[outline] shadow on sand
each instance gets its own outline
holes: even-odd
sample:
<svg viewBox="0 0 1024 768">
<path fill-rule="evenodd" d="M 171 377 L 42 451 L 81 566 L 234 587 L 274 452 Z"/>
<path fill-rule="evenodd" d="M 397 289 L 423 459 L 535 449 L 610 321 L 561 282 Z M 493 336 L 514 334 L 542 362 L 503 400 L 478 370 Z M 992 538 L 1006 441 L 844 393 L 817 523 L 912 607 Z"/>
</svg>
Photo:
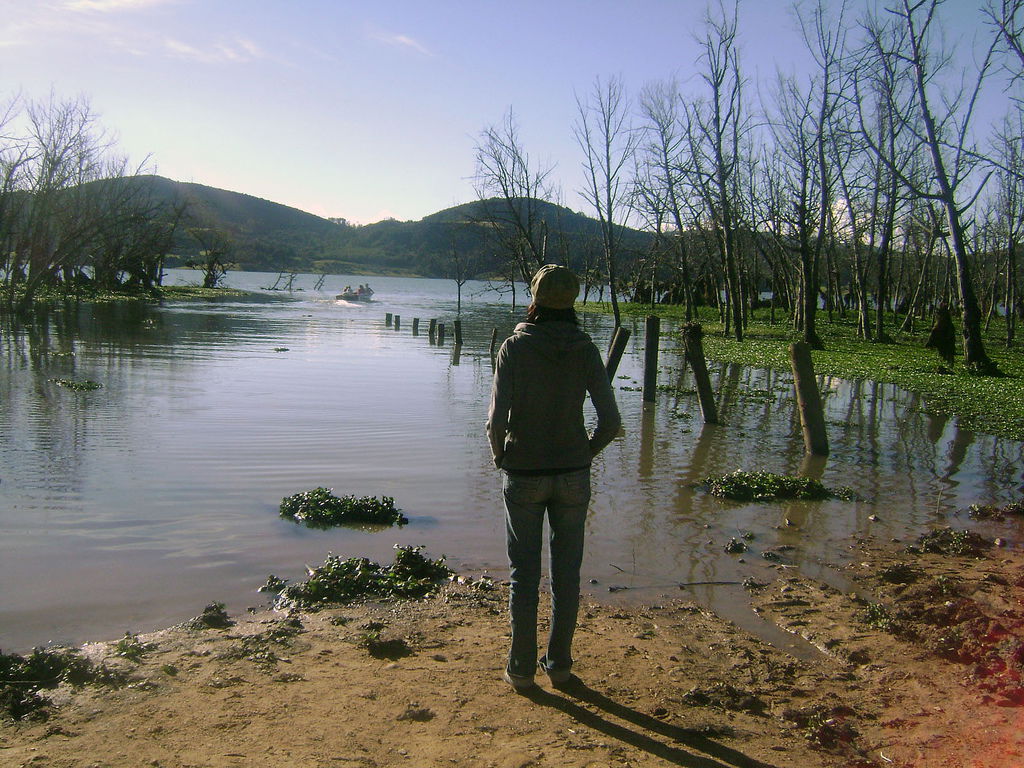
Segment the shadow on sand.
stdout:
<svg viewBox="0 0 1024 768">
<path fill-rule="evenodd" d="M 559 710 L 573 718 L 580 724 L 676 765 L 697 768 L 777 768 L 771 764 L 752 758 L 713 740 L 699 731 L 673 725 L 623 705 L 594 690 L 573 675 L 569 682 L 557 685 L 555 692 L 536 687 L 520 693 L 537 704 Z M 606 715 L 631 724 L 633 728 L 611 721 Z M 649 734 L 655 734 L 674 743 L 660 740 Z M 600 711 L 595 712 L 582 705 L 589 705 Z"/>
</svg>

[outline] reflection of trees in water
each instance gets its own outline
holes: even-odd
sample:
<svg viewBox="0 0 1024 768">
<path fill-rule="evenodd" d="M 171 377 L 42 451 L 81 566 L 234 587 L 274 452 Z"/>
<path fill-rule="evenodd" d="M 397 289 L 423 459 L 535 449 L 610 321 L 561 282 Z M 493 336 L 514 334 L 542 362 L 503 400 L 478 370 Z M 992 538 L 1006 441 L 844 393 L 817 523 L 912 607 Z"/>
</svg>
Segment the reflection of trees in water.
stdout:
<svg viewBox="0 0 1024 768">
<path fill-rule="evenodd" d="M 737 468 L 803 474 L 833 485 L 852 485 L 864 501 L 856 504 L 810 504 L 798 502 L 771 509 L 780 526 L 787 517 L 800 529 L 800 538 L 880 530 L 868 517 L 884 507 L 883 522 L 896 529 L 933 522 L 979 498 L 1001 499 L 1021 484 L 1022 444 L 960 430 L 954 420 L 924 413 L 920 396 L 900 390 L 894 385 L 872 381 L 846 381 L 826 376 L 818 378 L 825 393 L 826 415 L 834 448 L 832 460 L 808 467 L 799 435 L 799 419 L 792 393 L 792 379 L 788 372 L 756 370 L 728 364 L 712 364 L 711 372 L 723 425 L 720 429 L 701 428 L 695 395 L 676 395 L 676 409 L 686 397 L 692 435 L 679 433 L 672 459 L 677 485 L 671 506 L 697 526 L 714 521 L 719 503 L 689 489 L 709 474 L 727 472 Z M 653 450 L 659 424 L 644 421 L 641 437 L 640 470 L 645 482 L 667 470 Z M 691 387 L 689 374 L 679 376 L 679 389 Z"/>
</svg>

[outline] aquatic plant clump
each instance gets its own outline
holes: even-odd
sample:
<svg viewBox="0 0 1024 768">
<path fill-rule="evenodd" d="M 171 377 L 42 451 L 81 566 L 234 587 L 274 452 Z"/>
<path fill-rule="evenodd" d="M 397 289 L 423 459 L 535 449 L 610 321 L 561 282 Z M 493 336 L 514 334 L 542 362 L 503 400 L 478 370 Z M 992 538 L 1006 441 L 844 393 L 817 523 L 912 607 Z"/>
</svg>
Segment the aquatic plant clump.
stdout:
<svg viewBox="0 0 1024 768">
<path fill-rule="evenodd" d="M 309 578 L 302 582 L 284 585 L 280 590 L 277 602 L 281 605 L 312 609 L 335 603 L 343 603 L 371 597 L 390 599 L 414 599 L 428 596 L 453 572 L 445 565 L 444 558 L 432 560 L 423 555 L 422 547 L 396 546 L 395 560 L 390 566 L 384 566 L 365 558 L 356 557 L 344 559 L 330 553 L 322 566 L 309 570 Z"/>
<path fill-rule="evenodd" d="M 45 717 L 45 709 L 50 702 L 40 692 L 63 684 L 80 687 L 88 683 L 115 684 L 122 682 L 122 676 L 101 665 L 95 665 L 74 649 L 37 649 L 27 656 L 0 653 L 0 716 L 20 720 L 31 717 Z"/>
<path fill-rule="evenodd" d="M 969 507 L 967 511 L 969 517 L 978 520 L 990 520 L 1001 521 L 1008 517 L 1024 517 L 1024 502 L 1014 502 L 1001 507 L 993 505 L 974 504 Z"/>
<path fill-rule="evenodd" d="M 781 499 L 821 500 L 835 498 L 852 501 L 856 496 L 851 488 L 843 487 L 831 489 L 810 478 L 775 474 L 768 472 L 748 472 L 737 470 L 729 474 L 709 476 L 703 480 L 712 495 L 737 501 L 767 501 Z"/>
<path fill-rule="evenodd" d="M 302 523 L 309 527 L 324 528 L 338 525 L 353 524 L 405 525 L 409 520 L 395 507 L 393 497 L 383 496 L 379 499 L 375 497 L 335 496 L 332 489 L 319 487 L 283 499 L 280 508 L 280 515 Z"/>
<path fill-rule="evenodd" d="M 50 381 L 58 385 L 74 391 L 92 391 L 101 388 L 103 385 L 91 380 L 76 380 L 61 378 L 55 378 Z"/>
</svg>

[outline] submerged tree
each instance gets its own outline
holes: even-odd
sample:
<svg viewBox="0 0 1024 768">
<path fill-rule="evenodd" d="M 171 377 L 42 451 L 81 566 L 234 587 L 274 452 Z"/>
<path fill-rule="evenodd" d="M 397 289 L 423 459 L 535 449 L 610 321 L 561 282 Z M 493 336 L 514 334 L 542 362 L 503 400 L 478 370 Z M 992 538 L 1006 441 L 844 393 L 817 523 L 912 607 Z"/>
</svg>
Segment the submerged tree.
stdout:
<svg viewBox="0 0 1024 768">
<path fill-rule="evenodd" d="M 196 226 L 188 230 L 199 246 L 199 254 L 197 259 L 186 262 L 186 267 L 201 270 L 204 277 L 203 288 L 217 288 L 227 273 L 229 264 L 227 258 L 232 249 L 233 245 L 229 237 L 223 232 L 211 227 Z"/>
</svg>

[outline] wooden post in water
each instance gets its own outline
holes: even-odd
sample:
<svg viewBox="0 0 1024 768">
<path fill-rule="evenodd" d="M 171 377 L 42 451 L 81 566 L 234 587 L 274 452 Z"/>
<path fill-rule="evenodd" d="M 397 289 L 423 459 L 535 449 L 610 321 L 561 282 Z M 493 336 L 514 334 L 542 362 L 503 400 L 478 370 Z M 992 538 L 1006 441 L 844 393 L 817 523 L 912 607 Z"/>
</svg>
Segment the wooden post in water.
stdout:
<svg viewBox="0 0 1024 768">
<path fill-rule="evenodd" d="M 394 318 L 394 328 L 396 331 L 400 330 L 400 325 L 401 319 L 399 315 L 395 315 Z"/>
<path fill-rule="evenodd" d="M 413 336 L 418 336 L 419 328 L 419 318 L 414 318 L 412 322 L 412 332 Z"/>
<path fill-rule="evenodd" d="M 429 323 L 428 332 L 430 343 L 432 344 L 435 342 L 437 323 L 436 319 L 430 319 Z"/>
<path fill-rule="evenodd" d="M 497 349 L 496 351 L 498 336 L 498 332 L 497 328 L 492 328 L 491 340 L 490 343 L 489 352 L 492 362 L 496 359 Z"/>
<path fill-rule="evenodd" d="M 806 453 L 821 456 L 827 456 L 829 452 L 822 402 L 815 375 L 809 346 L 803 342 L 795 342 L 790 345 L 790 355 L 798 406 Z"/>
<path fill-rule="evenodd" d="M 683 336 L 685 357 L 693 372 L 703 419 L 705 423 L 718 424 L 717 409 L 704 355 L 702 343 L 702 326 L 698 323 L 688 323 L 683 328 Z"/>
<path fill-rule="evenodd" d="M 454 341 L 456 345 L 461 345 L 463 342 L 461 320 L 457 319 L 454 322 Z"/>
<path fill-rule="evenodd" d="M 614 378 L 616 372 L 630 335 L 630 331 L 622 326 L 617 326 L 611 340 L 606 367 L 607 373 L 610 381 Z"/>
<path fill-rule="evenodd" d="M 443 345 L 445 336 L 445 327 L 444 323 L 437 323 L 437 341 L 438 345 Z"/>
<path fill-rule="evenodd" d="M 644 374 L 642 396 L 644 407 L 648 407 L 656 401 L 657 371 L 659 352 L 660 328 L 660 319 L 654 315 L 646 317 L 645 339 Z"/>
<path fill-rule="evenodd" d="M 392 323 L 392 313 L 386 313 L 386 325 L 387 327 L 391 327 Z"/>
</svg>

